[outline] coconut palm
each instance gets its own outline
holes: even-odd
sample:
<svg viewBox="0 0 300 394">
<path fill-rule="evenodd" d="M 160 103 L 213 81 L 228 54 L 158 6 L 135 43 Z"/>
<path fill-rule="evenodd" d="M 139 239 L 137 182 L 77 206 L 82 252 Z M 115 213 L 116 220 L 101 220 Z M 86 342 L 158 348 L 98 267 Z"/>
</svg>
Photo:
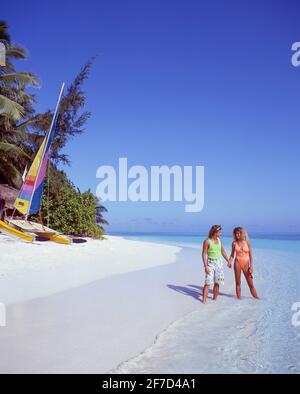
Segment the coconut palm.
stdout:
<svg viewBox="0 0 300 394">
<path fill-rule="evenodd" d="M 8 25 L 4 22 L 0 20 L 0 42 L 6 47 L 6 62 L 5 66 L 0 67 L 0 115 L 4 116 L 16 122 L 26 115 L 26 107 L 23 105 L 33 100 L 33 96 L 25 93 L 25 88 L 30 86 L 37 87 L 39 86 L 39 82 L 36 76 L 27 72 L 16 72 L 15 68 L 12 61 L 15 60 L 25 60 L 27 57 L 26 51 L 22 48 L 11 44 L 11 40 L 7 32 Z"/>
<path fill-rule="evenodd" d="M 0 21 L 0 41 L 5 45 L 6 51 L 6 63 L 4 67 L 0 67 L 0 182 L 9 184 L 15 187 L 20 187 L 22 179 L 22 173 L 25 166 L 31 158 L 31 153 L 29 148 L 28 139 L 29 136 L 26 129 L 27 124 L 26 119 L 34 113 L 33 104 L 35 100 L 34 95 L 27 93 L 26 88 L 30 86 L 35 87 L 40 86 L 36 76 L 30 73 L 24 72 L 17 72 L 14 66 L 13 60 L 27 59 L 26 51 L 22 48 L 12 45 L 7 29 L 7 23 Z"/>
</svg>

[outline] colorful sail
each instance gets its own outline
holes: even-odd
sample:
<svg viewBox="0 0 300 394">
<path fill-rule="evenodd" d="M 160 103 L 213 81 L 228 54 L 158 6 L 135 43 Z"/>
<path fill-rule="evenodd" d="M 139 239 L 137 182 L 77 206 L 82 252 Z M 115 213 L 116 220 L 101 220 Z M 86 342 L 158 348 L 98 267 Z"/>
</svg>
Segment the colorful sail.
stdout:
<svg viewBox="0 0 300 394">
<path fill-rule="evenodd" d="M 59 104 L 62 95 L 64 84 L 63 85 L 59 97 L 49 132 L 46 136 L 32 164 L 16 200 L 14 206 L 19 212 L 26 216 L 26 217 L 39 211 L 44 187 L 44 180 L 46 173 L 47 165 L 50 154 L 51 144 L 53 140 L 55 131 Z"/>
</svg>

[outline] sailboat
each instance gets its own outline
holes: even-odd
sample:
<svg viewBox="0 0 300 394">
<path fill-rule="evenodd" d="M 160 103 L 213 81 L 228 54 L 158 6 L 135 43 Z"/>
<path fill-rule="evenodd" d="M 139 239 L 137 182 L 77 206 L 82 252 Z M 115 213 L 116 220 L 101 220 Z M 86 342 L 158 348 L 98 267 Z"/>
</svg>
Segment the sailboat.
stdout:
<svg viewBox="0 0 300 394">
<path fill-rule="evenodd" d="M 62 97 L 65 84 L 63 82 L 59 95 L 49 131 L 45 137 L 27 174 L 14 204 L 14 209 L 21 213 L 24 217 L 24 220 L 14 219 L 15 218 L 6 219 L 6 222 L 0 221 L 0 230 L 30 242 L 34 241 L 39 237 L 59 243 L 64 244 L 70 244 L 72 239 L 64 235 L 41 224 L 33 222 L 28 219 L 30 215 L 39 212 L 44 188 L 44 182 L 47 166 L 49 159 L 52 141 L 53 141 L 60 102 Z"/>
</svg>

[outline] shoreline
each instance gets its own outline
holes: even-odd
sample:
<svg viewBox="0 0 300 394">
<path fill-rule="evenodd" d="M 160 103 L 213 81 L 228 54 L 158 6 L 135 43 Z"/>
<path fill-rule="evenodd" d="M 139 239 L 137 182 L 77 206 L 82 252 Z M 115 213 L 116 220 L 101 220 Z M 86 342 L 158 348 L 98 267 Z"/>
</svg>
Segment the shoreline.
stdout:
<svg viewBox="0 0 300 394">
<path fill-rule="evenodd" d="M 229 288 L 226 280 L 226 293 L 233 298 L 221 296 L 217 303 L 211 302 L 203 308 L 200 307 L 173 323 L 157 337 L 153 344 L 138 355 L 120 364 L 112 373 L 125 374 L 144 373 L 148 374 L 167 373 L 186 373 L 191 374 L 214 373 L 218 374 L 229 373 L 300 373 L 299 348 L 299 328 L 293 326 L 291 308 L 295 300 L 299 299 L 300 283 L 295 278 L 299 277 L 298 258 L 299 254 L 286 251 L 254 249 L 255 263 L 254 280 L 261 297 L 259 301 L 252 299 L 244 280 L 242 284 L 242 292 L 243 296 L 241 301 L 236 301 L 234 285 Z M 286 282 L 291 284 L 284 294 L 280 291 Z M 281 261 L 285 261 L 286 269 L 280 272 Z"/>
</svg>

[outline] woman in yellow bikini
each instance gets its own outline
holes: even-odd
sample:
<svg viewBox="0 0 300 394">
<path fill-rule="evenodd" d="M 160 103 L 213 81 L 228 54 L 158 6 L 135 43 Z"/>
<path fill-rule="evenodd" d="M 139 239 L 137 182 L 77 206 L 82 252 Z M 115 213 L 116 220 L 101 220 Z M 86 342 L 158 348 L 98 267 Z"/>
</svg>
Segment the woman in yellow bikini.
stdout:
<svg viewBox="0 0 300 394">
<path fill-rule="evenodd" d="M 253 274 L 253 259 L 251 247 L 248 238 L 246 231 L 241 227 L 236 227 L 233 231 L 234 240 L 232 244 L 232 248 L 231 255 L 229 260 L 231 265 L 235 255 L 234 267 L 236 286 L 236 294 L 238 299 L 241 299 L 241 272 L 243 271 L 245 277 L 251 293 L 254 298 L 259 299 L 259 297 L 254 286 L 252 272 Z"/>
</svg>

